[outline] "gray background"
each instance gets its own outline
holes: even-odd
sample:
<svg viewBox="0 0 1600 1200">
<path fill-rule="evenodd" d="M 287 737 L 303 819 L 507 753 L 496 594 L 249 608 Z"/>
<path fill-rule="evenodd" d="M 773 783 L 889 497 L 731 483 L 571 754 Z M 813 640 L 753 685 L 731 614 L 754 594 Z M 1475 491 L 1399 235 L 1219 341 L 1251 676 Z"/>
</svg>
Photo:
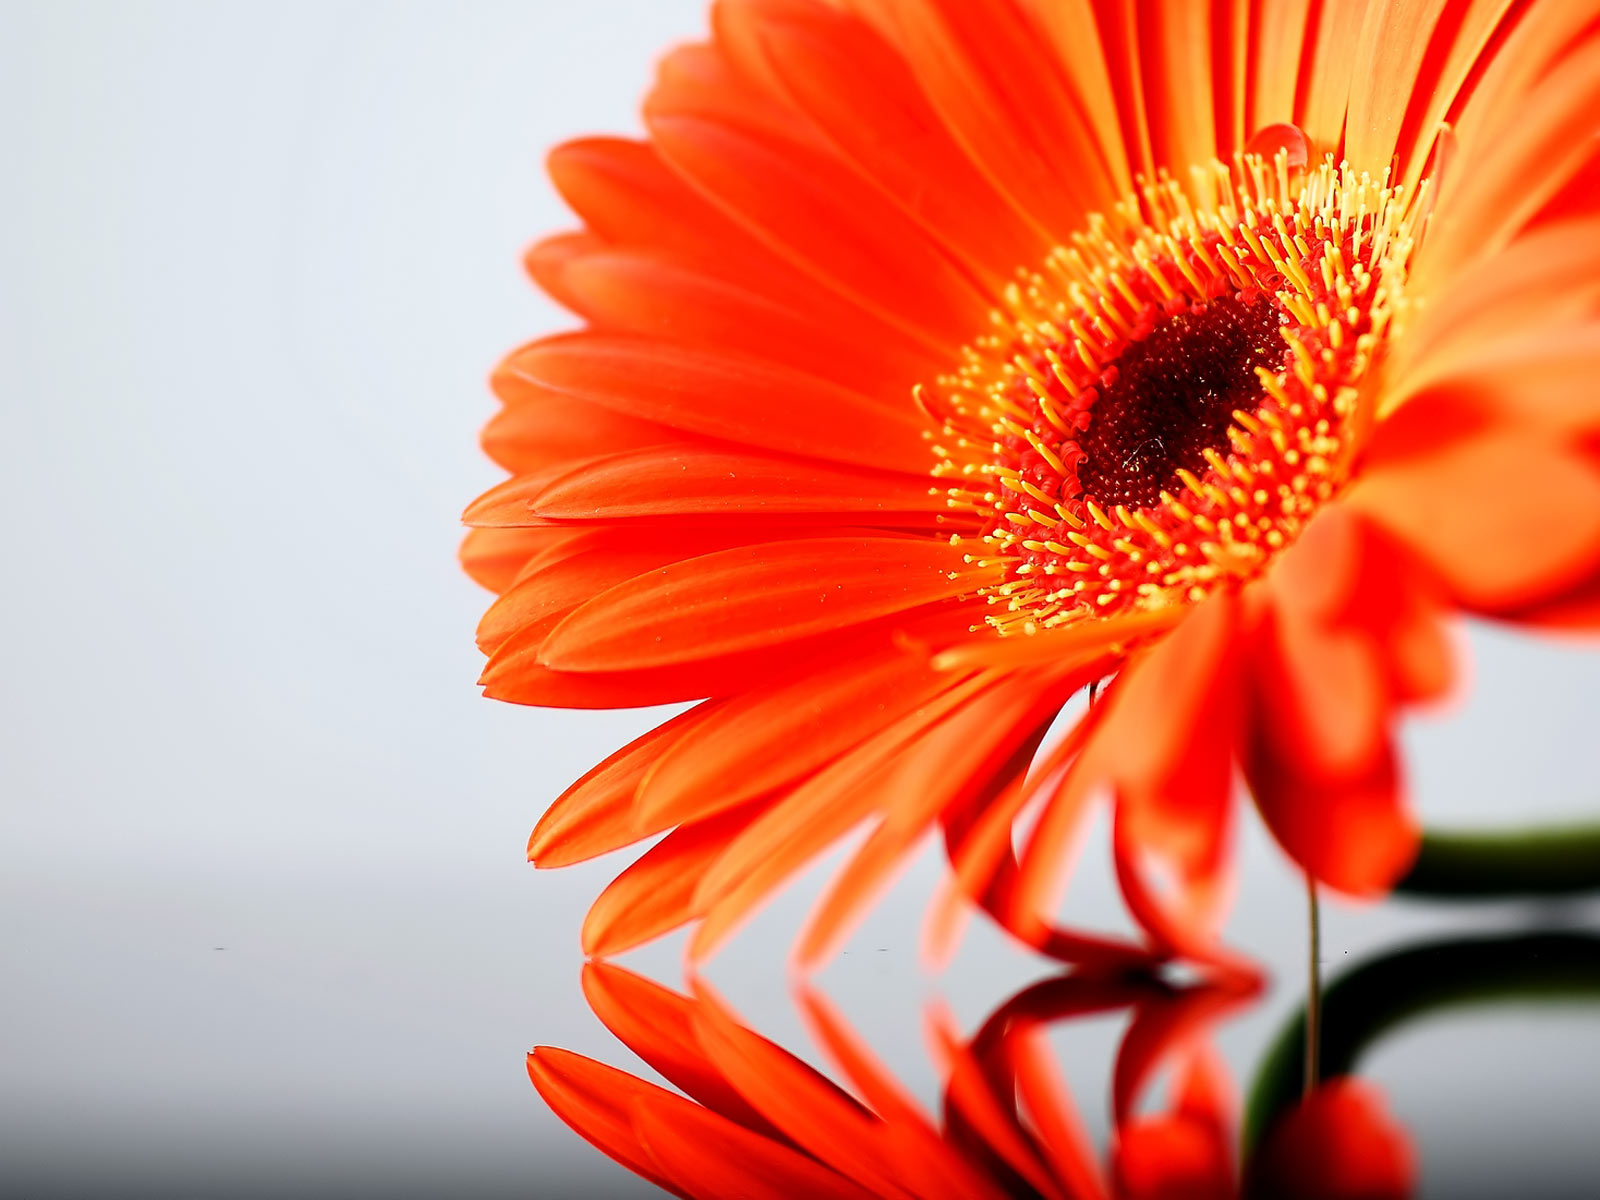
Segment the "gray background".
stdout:
<svg viewBox="0 0 1600 1200">
<path fill-rule="evenodd" d="M 453 567 L 459 508 L 498 477 L 473 440 L 493 406 L 483 379 L 501 352 L 565 319 L 521 277 L 520 248 L 569 220 L 540 173 L 544 149 L 577 133 L 630 130 L 656 54 L 703 29 L 702 0 L 587 0 L 582 4 L 49 3 L 0 6 L 0 515 L 7 572 L 0 594 L 0 1194 L 22 1196 L 569 1195 L 643 1192 L 551 1118 L 525 1080 L 522 1052 L 541 1042 L 628 1062 L 580 1002 L 576 932 L 583 907 L 621 862 L 536 874 L 521 861 L 527 829 L 558 789 L 659 715 L 519 710 L 479 698 L 471 630 L 487 599 Z M 1455 1016 L 1387 1042 L 1370 1067 L 1420 1144 L 1432 1195 L 1509 1194 L 1535 1162 L 1552 1183 L 1600 1170 L 1590 1131 L 1600 1092 L 1600 1013 L 1576 1008 Z M 1593 739 L 1600 706 L 1600 654 L 1473 629 L 1471 698 L 1407 731 L 1420 805 L 1429 819 L 1492 822 L 1591 812 L 1600 798 Z M 911 947 L 939 864 L 925 852 L 821 981 L 919 1095 L 936 1094 L 916 1014 L 939 996 L 968 1024 L 1045 969 L 977 925 L 944 975 L 923 974 Z M 1234 940 L 1281 969 L 1272 999 L 1222 1037 L 1241 1080 L 1300 989 L 1303 906 L 1296 882 L 1248 819 Z M 712 965 L 711 977 L 760 1029 L 804 1051 L 778 953 L 828 871 L 824 865 L 778 901 Z M 1459 911 L 1398 903 L 1329 912 L 1329 969 L 1414 935 L 1530 922 L 1515 905 Z M 1104 1021 L 1060 1034 L 1067 1072 L 1098 1128 L 1114 1026 Z M 1098 828 L 1067 903 L 1092 923 L 1118 925 Z M 681 943 L 674 938 L 626 961 L 673 982 Z M 1595 925 L 1592 906 L 1536 915 Z"/>
</svg>

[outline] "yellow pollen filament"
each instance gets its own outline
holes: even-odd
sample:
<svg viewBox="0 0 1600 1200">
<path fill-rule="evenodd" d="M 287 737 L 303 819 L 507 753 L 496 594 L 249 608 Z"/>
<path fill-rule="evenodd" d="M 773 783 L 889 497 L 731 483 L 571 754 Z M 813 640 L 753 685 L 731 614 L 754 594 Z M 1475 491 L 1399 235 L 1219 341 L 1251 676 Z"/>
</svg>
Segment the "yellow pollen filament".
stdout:
<svg viewBox="0 0 1600 1200">
<path fill-rule="evenodd" d="M 1232 475 L 1229 465 L 1216 449 L 1212 447 L 1206 447 L 1201 451 L 1208 464 L 1223 478 L 1228 478 Z"/>
<path fill-rule="evenodd" d="M 1029 430 L 1023 432 L 1026 439 L 1037 453 L 1047 462 L 1058 475 L 1066 473 L 1066 467 L 1054 450 L 1047 446 L 1038 435 Z"/>
<path fill-rule="evenodd" d="M 1036 486 L 1029 482 L 1020 478 L 1015 481 L 1016 488 L 1031 498 L 1047 505 L 1052 503 L 1049 497 Z"/>
<path fill-rule="evenodd" d="M 1097 354 L 1104 354 L 1104 348 L 1098 340 L 1090 334 L 1080 321 L 1075 318 L 1068 323 L 1073 336 Z"/>
<path fill-rule="evenodd" d="M 1056 408 L 1055 403 L 1047 393 L 1040 393 L 1038 397 L 1040 409 L 1046 418 L 1057 431 L 1064 434 L 1070 434 L 1074 429 L 1067 424 Z"/>
<path fill-rule="evenodd" d="M 1165 507 L 1182 521 L 1193 524 L 1195 513 L 1186 507 L 1168 492 L 1164 490 L 1160 493 L 1161 501 Z"/>
</svg>

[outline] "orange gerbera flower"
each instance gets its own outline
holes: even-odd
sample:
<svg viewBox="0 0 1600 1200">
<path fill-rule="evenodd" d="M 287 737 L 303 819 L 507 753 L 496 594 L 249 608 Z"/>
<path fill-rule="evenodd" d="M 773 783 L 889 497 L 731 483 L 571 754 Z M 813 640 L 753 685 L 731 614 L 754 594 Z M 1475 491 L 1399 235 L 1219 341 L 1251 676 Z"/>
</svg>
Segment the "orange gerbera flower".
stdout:
<svg viewBox="0 0 1600 1200">
<path fill-rule="evenodd" d="M 534 832 L 529 856 L 553 867 L 668 832 L 598 900 L 583 934 L 590 952 L 614 951 L 698 918 L 692 952 L 705 954 L 791 872 L 857 825 L 871 828 L 804 938 L 802 958 L 822 954 L 919 837 L 942 824 L 957 886 L 1020 937 L 1064 958 L 1143 952 L 1050 925 L 1066 845 L 1095 794 L 1111 794 L 1119 878 L 1156 954 L 1212 955 L 1225 901 L 1234 767 L 1283 848 L 1318 882 L 1351 894 L 1381 893 L 1408 868 L 1417 844 L 1390 735 L 1399 710 L 1445 690 L 1452 671 L 1440 620 L 1454 610 L 1532 622 L 1600 623 L 1600 4 L 1596 0 L 1134 3 L 1099 0 L 727 0 L 714 6 L 714 40 L 671 53 L 645 106 L 648 140 L 580 140 L 554 151 L 550 172 L 585 228 L 538 244 L 527 259 L 535 279 L 588 324 L 513 352 L 493 379 L 502 401 L 484 445 L 514 476 L 470 506 L 466 567 L 501 596 L 480 625 L 488 695 L 527 704 L 606 707 L 704 700 L 604 762 L 557 801 Z M 1107 680 L 1107 693 L 1035 764 L 1047 730 L 1072 695 Z M 1037 812 L 1017 857 L 1012 826 Z"/>
<path fill-rule="evenodd" d="M 528 1057 L 529 1076 L 550 1108 L 586 1140 L 629 1169 L 679 1196 L 965 1198 L 1031 1197 L 1136 1200 L 1227 1198 L 1239 1195 L 1326 1200 L 1401 1200 L 1413 1191 L 1415 1156 L 1375 1089 L 1349 1076 L 1326 1081 L 1270 1124 L 1242 1171 L 1235 1164 L 1239 1124 L 1228 1072 L 1209 1040 L 1213 1024 L 1251 998 L 1251 990 L 1210 983 L 1176 989 L 1156 982 L 1065 977 L 1043 982 L 1009 1000 L 966 1042 L 939 1016 L 930 1030 L 943 1068 L 942 1122 L 934 1123 L 820 995 L 802 992 L 802 1012 L 841 1080 L 840 1084 L 743 1025 L 703 983 L 684 997 L 609 964 L 588 964 L 583 981 L 591 1007 L 612 1032 L 684 1095 L 580 1055 L 544 1046 Z M 1111 1153 L 1101 1162 L 1045 1036 L 1060 1020 L 1126 1012 L 1130 1018 L 1113 1069 Z M 1149 1103 L 1162 1076 L 1169 1079 L 1165 1106 Z"/>
</svg>

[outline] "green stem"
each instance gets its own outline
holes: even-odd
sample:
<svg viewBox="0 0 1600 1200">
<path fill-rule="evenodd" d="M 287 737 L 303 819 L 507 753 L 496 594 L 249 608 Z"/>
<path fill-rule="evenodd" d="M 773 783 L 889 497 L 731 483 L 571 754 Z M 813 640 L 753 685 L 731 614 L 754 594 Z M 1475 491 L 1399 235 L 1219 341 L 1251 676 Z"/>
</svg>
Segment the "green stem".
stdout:
<svg viewBox="0 0 1600 1200">
<path fill-rule="evenodd" d="M 1549 896 L 1600 890 L 1600 826 L 1577 825 L 1524 832 L 1425 832 L 1419 855 L 1409 874 L 1396 885 L 1396 892 L 1413 896 L 1487 899 L 1511 896 Z"/>
<path fill-rule="evenodd" d="M 1386 1033 L 1408 1021 L 1446 1008 L 1520 1000 L 1600 1000 L 1600 935 L 1573 932 L 1523 935 L 1422 944 L 1372 960 L 1342 975 L 1321 993 L 1320 1034 L 1322 1077 L 1330 1078 L 1353 1073 L 1361 1056 Z M 1246 1108 L 1243 1136 L 1246 1151 L 1254 1147 L 1268 1126 L 1306 1091 L 1306 1066 L 1301 1050 L 1307 1034 L 1307 1013 L 1302 1011 L 1283 1029 L 1260 1064 Z"/>
</svg>

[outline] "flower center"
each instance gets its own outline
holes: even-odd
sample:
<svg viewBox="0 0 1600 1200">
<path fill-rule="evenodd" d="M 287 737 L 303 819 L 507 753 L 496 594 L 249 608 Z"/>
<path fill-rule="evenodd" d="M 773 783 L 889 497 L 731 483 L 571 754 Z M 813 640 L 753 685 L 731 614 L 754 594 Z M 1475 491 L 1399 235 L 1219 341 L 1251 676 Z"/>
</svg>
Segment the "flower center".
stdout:
<svg viewBox="0 0 1600 1200">
<path fill-rule="evenodd" d="M 1187 190 L 1165 175 L 1101 216 L 1011 287 L 989 333 L 963 349 L 959 369 L 914 393 L 934 424 L 935 474 L 962 529 L 951 540 L 999 580 L 980 589 L 991 606 L 988 622 L 1004 633 L 1033 633 L 1094 617 L 1199 601 L 1216 588 L 1254 577 L 1344 483 L 1370 418 L 1363 385 L 1400 304 L 1421 199 L 1331 163 L 1292 173 L 1286 153 L 1269 162 L 1253 155 L 1195 170 Z"/>
<path fill-rule="evenodd" d="M 1158 502 L 1161 490 L 1182 487 L 1177 470 L 1205 471 L 1204 450 L 1226 447 L 1225 435 L 1235 409 L 1254 410 L 1265 395 L 1255 369 L 1278 370 L 1289 350 L 1279 335 L 1280 312 L 1267 296 L 1248 299 L 1226 295 L 1167 316 L 1142 338 L 1131 342 L 1103 374 L 1112 380 L 1102 387 L 1078 444 L 1086 456 L 1076 472 L 1084 491 L 1103 507 L 1144 507 Z"/>
</svg>

